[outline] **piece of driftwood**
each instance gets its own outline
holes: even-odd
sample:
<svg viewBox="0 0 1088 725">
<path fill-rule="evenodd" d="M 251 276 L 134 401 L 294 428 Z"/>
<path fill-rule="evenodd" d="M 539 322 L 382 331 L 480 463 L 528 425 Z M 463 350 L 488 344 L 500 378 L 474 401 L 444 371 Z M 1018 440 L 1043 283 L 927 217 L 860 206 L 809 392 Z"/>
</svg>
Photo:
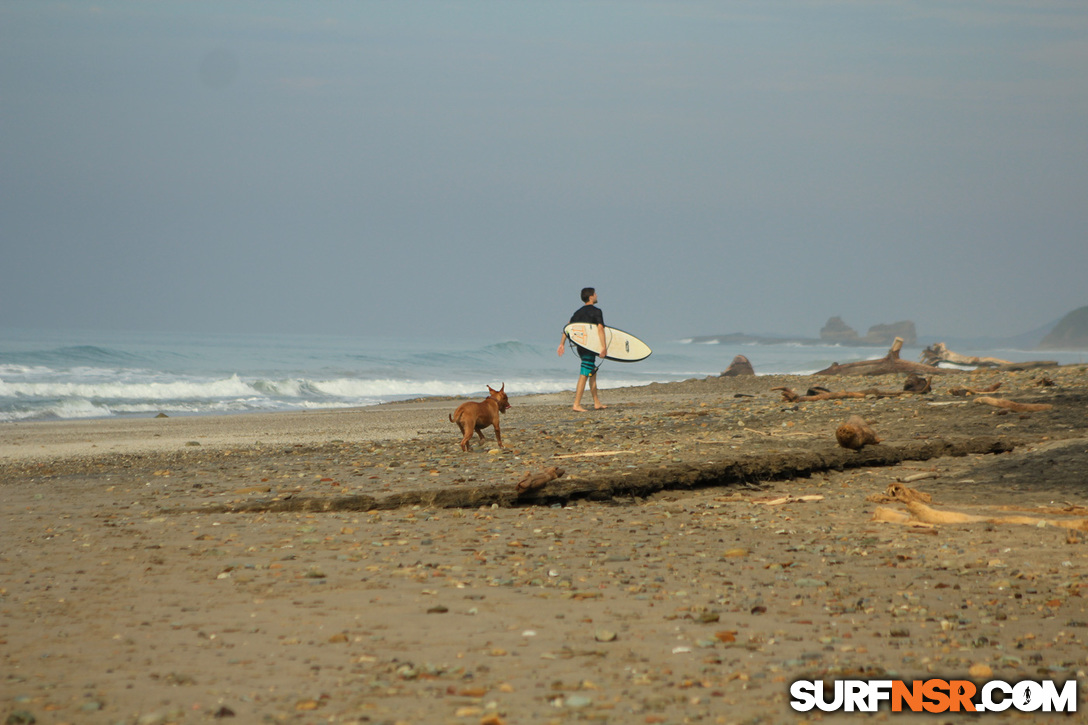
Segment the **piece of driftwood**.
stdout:
<svg viewBox="0 0 1088 725">
<path fill-rule="evenodd" d="M 1054 519 L 1029 516 L 985 516 L 935 509 L 920 501 L 906 502 L 908 512 L 884 507 L 877 507 L 874 511 L 871 520 L 875 522 L 892 523 L 915 527 L 931 528 L 937 525 L 982 523 L 1004 525 L 1050 526 L 1073 531 L 1088 531 L 1088 519 Z"/>
<path fill-rule="evenodd" d="M 885 507 L 878 507 L 874 510 L 871 521 L 881 523 L 890 523 L 928 528 L 932 528 L 933 524 L 912 520 L 911 515 L 906 512 Z"/>
<path fill-rule="evenodd" d="M 785 402 L 799 402 L 862 398 L 869 397 L 881 398 L 886 397 L 896 397 L 912 391 L 887 391 L 871 388 L 860 391 L 830 391 L 823 388 L 815 387 L 808 390 L 806 395 L 801 395 L 787 387 L 774 387 L 772 391 L 781 391 Z"/>
<path fill-rule="evenodd" d="M 961 397 L 965 397 L 969 395 L 976 395 L 995 392 L 1001 387 L 1001 383 L 999 382 L 983 388 L 971 388 L 960 386 L 955 386 L 949 389 L 949 393 L 954 396 Z"/>
<path fill-rule="evenodd" d="M 901 477 L 898 479 L 900 483 L 910 483 L 925 479 L 936 478 L 940 478 L 940 474 L 936 471 L 927 471 Z"/>
<path fill-rule="evenodd" d="M 997 517 L 976 515 L 953 511 L 945 511 L 934 509 L 920 502 L 915 501 L 906 504 L 912 519 L 925 523 L 940 524 L 979 523 L 1028 525 L 1037 526 L 1050 526 L 1083 531 L 1088 531 L 1088 519 L 1046 519 L 1029 516 L 1007 516 Z"/>
<path fill-rule="evenodd" d="M 836 431 L 836 439 L 840 446 L 852 450 L 859 450 L 869 444 L 878 444 L 880 440 L 873 429 L 859 416 L 850 416 L 847 421 L 840 425 Z"/>
<path fill-rule="evenodd" d="M 884 494 L 874 494 L 867 497 L 867 501 L 878 503 L 907 503 L 915 501 L 920 501 L 924 503 L 932 503 L 932 498 L 928 493 L 921 492 L 898 483 L 891 483 Z"/>
<path fill-rule="evenodd" d="M 890 391 L 873 388 L 870 388 L 860 392 L 865 393 L 866 397 L 884 398 L 889 397 L 898 397 L 915 392 L 907 390 L 897 391 Z"/>
<path fill-rule="evenodd" d="M 1011 364 L 1010 361 L 989 357 L 966 356 L 949 350 L 944 342 L 938 342 L 926 348 L 919 357 L 923 363 L 934 366 L 941 362 L 963 365 L 971 365 L 984 367 Z"/>
<path fill-rule="evenodd" d="M 744 427 L 744 431 L 768 437 L 819 437 L 820 434 L 797 431 L 762 431 L 755 429 Z M 736 441 L 729 441 L 734 443 Z"/>
<path fill-rule="evenodd" d="M 1031 361 L 1015 363 L 1011 363 L 995 366 L 991 369 L 998 371 L 1011 372 L 1032 370 L 1041 368 L 1058 367 L 1059 363 L 1056 361 L 1047 361 Z"/>
<path fill-rule="evenodd" d="M 983 396 L 974 399 L 976 403 L 984 404 L 1016 412 L 1036 412 L 1050 410 L 1053 408 L 1053 404 L 1037 404 L 1021 403 L 1004 399 Z"/>
<path fill-rule="evenodd" d="M 844 391 L 836 392 L 821 390 L 810 389 L 806 395 L 801 395 L 787 387 L 776 387 L 771 390 L 782 392 L 783 400 L 787 402 L 813 401 L 852 398 L 864 398 L 866 393 L 860 392 L 848 392 Z"/>
<path fill-rule="evenodd" d="M 903 391 L 919 394 L 929 394 L 932 390 L 931 380 L 920 376 L 912 372 L 905 381 Z"/>
<path fill-rule="evenodd" d="M 966 356 L 949 350 L 943 341 L 926 348 L 922 353 L 920 357 L 923 363 L 935 366 L 942 362 L 958 365 L 970 365 L 1000 371 L 1019 371 L 1058 366 L 1058 362 L 1045 360 L 1041 361 L 1013 362 L 997 358 L 989 357 Z"/>
<path fill-rule="evenodd" d="M 549 482 L 558 479 L 564 475 L 564 470 L 556 467 L 549 467 L 535 474 L 527 473 L 523 477 L 516 485 L 517 492 L 521 494 L 543 488 Z"/>
<path fill-rule="evenodd" d="M 780 496 L 768 499 L 752 499 L 750 503 L 770 506 L 774 506 L 786 504 L 816 502 L 824 500 L 824 496 L 816 494 L 793 496 L 792 495 Z"/>
<path fill-rule="evenodd" d="M 897 336 L 888 352 L 883 358 L 840 364 L 836 362 L 829 367 L 814 374 L 819 375 L 878 375 L 902 373 L 914 373 L 920 375 L 934 375 L 945 374 L 949 371 L 929 365 L 903 360 L 899 356 L 904 340 Z"/>
</svg>

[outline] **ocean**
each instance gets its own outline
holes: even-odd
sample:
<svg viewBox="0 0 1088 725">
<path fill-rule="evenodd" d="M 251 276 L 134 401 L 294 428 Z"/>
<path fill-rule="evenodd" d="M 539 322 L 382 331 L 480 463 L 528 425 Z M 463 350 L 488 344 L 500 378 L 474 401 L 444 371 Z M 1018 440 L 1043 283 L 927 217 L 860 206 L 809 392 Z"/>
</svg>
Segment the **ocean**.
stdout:
<svg viewBox="0 0 1088 725">
<path fill-rule="evenodd" d="M 0 330 L 0 422 L 92 418 L 227 414 L 355 407 L 430 396 L 485 396 L 488 383 L 515 395 L 572 390 L 578 374 L 578 358 L 569 351 L 561 358 L 556 355 L 557 340 L 471 340 L 399 339 L 296 335 L 250 335 L 23 330 Z M 598 379 L 600 389 L 700 378 L 723 372 L 738 354 L 747 356 L 758 374 L 809 374 L 832 364 L 879 357 L 886 351 L 881 348 L 791 344 L 705 344 L 684 340 L 646 340 L 655 352 L 640 363 L 603 362 Z M 1017 361 L 1046 359 L 1068 364 L 1086 361 L 1084 352 L 953 349 L 964 354 L 992 356 Z M 917 361 L 921 347 L 902 349 L 902 358 Z"/>
</svg>

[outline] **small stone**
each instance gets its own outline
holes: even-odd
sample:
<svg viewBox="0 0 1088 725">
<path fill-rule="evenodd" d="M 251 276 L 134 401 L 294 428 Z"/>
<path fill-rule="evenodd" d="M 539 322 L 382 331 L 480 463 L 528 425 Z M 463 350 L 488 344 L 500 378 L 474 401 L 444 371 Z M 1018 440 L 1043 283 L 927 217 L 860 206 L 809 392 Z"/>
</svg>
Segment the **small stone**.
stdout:
<svg viewBox="0 0 1088 725">
<path fill-rule="evenodd" d="M 598 629 L 595 633 L 595 640 L 599 642 L 611 642 L 617 640 L 617 635 L 615 632 L 605 629 Z"/>
<path fill-rule="evenodd" d="M 977 663 L 970 666 L 968 671 L 971 677 L 982 679 L 988 679 L 992 677 L 993 671 L 991 667 L 983 663 Z"/>
<path fill-rule="evenodd" d="M 592 698 L 583 695 L 573 694 L 566 697 L 564 703 L 566 707 L 573 709 L 579 709 L 588 707 L 593 704 Z"/>
<path fill-rule="evenodd" d="M 812 588 L 827 587 L 827 581 L 809 578 L 802 578 L 795 581 L 795 585 L 801 587 L 810 587 Z"/>
</svg>

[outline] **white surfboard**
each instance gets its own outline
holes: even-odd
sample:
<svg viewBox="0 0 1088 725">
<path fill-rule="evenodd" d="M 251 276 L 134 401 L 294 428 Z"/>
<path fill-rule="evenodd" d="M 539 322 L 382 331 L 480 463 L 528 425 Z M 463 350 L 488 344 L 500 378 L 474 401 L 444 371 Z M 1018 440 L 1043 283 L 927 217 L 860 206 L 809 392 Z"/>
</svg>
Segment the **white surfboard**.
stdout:
<svg viewBox="0 0 1088 725">
<path fill-rule="evenodd" d="M 634 362 L 642 360 L 648 357 L 652 351 L 648 345 L 636 337 L 624 331 L 612 327 L 604 326 L 605 338 L 607 345 L 607 355 L 604 355 L 605 359 L 622 362 Z M 600 337 L 595 324 L 585 323 L 570 323 L 564 329 L 564 333 L 574 344 L 601 355 L 600 342 Z"/>
</svg>

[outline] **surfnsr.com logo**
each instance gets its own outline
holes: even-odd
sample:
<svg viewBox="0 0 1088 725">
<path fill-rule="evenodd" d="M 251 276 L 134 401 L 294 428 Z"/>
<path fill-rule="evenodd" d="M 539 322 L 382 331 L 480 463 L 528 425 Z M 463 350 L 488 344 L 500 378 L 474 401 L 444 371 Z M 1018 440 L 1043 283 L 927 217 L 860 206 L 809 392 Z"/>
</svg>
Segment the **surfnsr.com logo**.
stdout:
<svg viewBox="0 0 1088 725">
<path fill-rule="evenodd" d="M 877 712 L 887 702 L 892 712 L 936 713 L 951 712 L 1001 712 L 1011 709 L 1022 712 L 1077 712 L 1077 681 L 1071 679 L 1059 686 L 1054 680 L 1007 682 L 993 679 L 977 687 L 972 681 L 935 679 L 910 681 L 875 680 L 836 680 L 829 689 L 822 680 L 799 680 L 792 683 L 790 691 L 792 709 L 799 712 L 808 712 L 814 709 L 826 712 Z"/>
</svg>

